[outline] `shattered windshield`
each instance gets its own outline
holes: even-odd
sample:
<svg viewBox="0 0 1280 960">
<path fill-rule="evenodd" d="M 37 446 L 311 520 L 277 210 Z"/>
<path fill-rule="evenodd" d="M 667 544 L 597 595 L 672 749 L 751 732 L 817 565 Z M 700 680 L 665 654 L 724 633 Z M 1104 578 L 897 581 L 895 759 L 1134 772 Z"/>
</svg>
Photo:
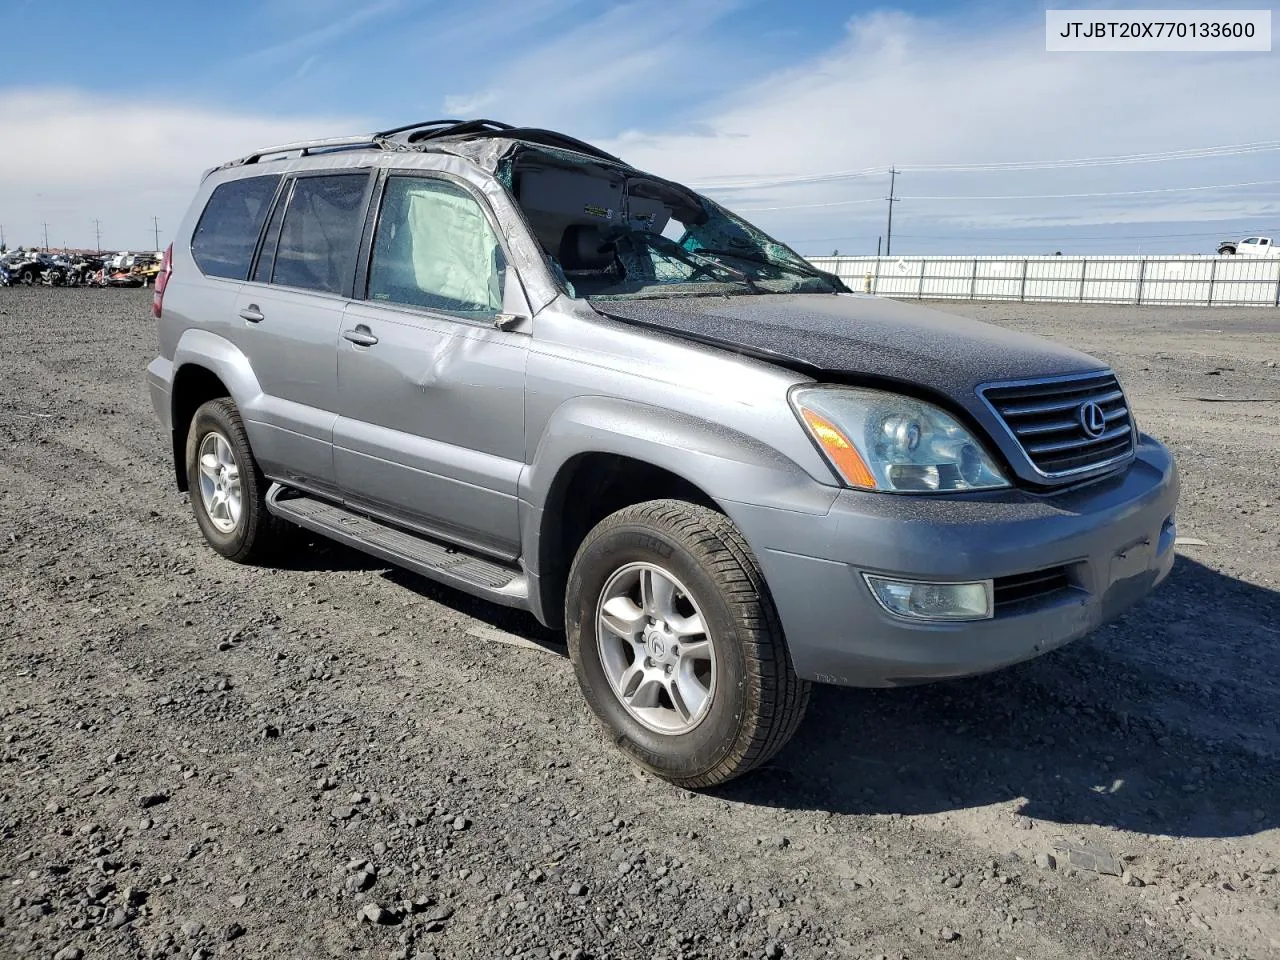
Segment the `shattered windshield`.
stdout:
<svg viewBox="0 0 1280 960">
<path fill-rule="evenodd" d="M 545 153 L 514 165 L 510 186 L 545 253 L 549 265 L 572 297 L 597 299 L 777 293 L 832 293 L 846 289 L 836 278 L 812 266 L 793 251 L 719 205 L 683 187 L 626 169 L 595 162 L 549 162 Z"/>
</svg>

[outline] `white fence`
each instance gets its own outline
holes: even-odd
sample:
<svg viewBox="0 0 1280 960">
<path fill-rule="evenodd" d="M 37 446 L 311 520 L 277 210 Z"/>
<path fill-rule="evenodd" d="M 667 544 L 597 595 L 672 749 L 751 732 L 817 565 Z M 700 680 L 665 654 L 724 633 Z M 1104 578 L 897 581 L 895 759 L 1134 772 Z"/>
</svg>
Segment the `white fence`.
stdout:
<svg viewBox="0 0 1280 960">
<path fill-rule="evenodd" d="M 1106 303 L 1124 303 L 1146 305 L 1239 305 L 1280 306 L 1280 259 L 1193 255 L 1161 257 L 1111 256 L 1086 257 L 1072 256 L 1003 257 L 995 256 L 812 257 L 813 265 L 838 275 L 852 290 L 897 298 Z"/>
</svg>

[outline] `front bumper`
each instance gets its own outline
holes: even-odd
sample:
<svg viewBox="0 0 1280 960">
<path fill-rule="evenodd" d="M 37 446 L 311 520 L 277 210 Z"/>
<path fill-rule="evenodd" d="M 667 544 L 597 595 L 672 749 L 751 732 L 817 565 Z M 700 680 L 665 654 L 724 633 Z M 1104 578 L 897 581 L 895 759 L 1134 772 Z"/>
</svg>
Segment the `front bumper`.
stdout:
<svg viewBox="0 0 1280 960">
<path fill-rule="evenodd" d="M 1178 480 L 1175 462 L 1161 443 L 1142 435 L 1134 462 L 1123 473 L 1048 497 L 1015 490 L 953 498 L 887 495 L 843 490 L 825 516 L 733 503 L 729 512 L 756 551 L 779 612 L 797 673 L 806 679 L 852 686 L 895 686 L 981 673 L 1037 656 L 1088 633 L 1137 602 L 1170 571 L 1173 561 Z M 863 572 L 906 579 L 965 581 L 1008 578 L 1059 567 L 1066 578 L 1063 588 L 997 607 L 993 619 L 950 623 L 906 619 L 889 613 L 876 602 L 862 578 Z"/>
</svg>

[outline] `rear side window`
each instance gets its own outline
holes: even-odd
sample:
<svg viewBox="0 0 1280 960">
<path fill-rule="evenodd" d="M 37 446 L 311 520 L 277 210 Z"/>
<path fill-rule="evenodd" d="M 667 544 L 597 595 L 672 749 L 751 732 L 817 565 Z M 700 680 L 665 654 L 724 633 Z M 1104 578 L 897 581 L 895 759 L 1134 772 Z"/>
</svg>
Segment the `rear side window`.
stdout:
<svg viewBox="0 0 1280 960">
<path fill-rule="evenodd" d="M 203 273 L 209 276 L 239 280 L 246 279 L 258 238 L 280 178 L 276 176 L 262 176 L 231 181 L 218 186 L 210 196 L 190 244 L 193 258 Z"/>
<path fill-rule="evenodd" d="M 368 173 L 327 176 L 303 177 L 297 180 L 284 219 L 275 255 L 272 283 L 330 293 L 341 293 L 348 288 L 354 267 L 364 215 L 364 202 Z"/>
</svg>

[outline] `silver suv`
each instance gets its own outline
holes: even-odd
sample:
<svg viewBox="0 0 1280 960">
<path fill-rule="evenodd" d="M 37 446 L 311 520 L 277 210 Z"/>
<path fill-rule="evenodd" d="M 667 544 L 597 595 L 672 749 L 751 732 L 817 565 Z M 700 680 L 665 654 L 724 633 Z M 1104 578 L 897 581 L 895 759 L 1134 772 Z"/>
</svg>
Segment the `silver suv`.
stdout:
<svg viewBox="0 0 1280 960">
<path fill-rule="evenodd" d="M 563 629 L 585 699 L 620 749 L 657 775 L 690 788 L 718 784 L 771 758 L 798 727 L 812 682 L 887 687 L 980 673 L 1042 654 L 1090 631 L 1137 601 L 1171 570 L 1178 480 L 1169 451 L 1138 429 L 1116 376 L 1100 361 L 1050 342 L 927 310 L 861 296 L 713 201 L 562 134 L 480 120 L 424 123 L 363 137 L 281 145 L 207 172 L 155 286 L 160 352 L 146 373 L 158 418 L 171 437 L 174 467 L 208 544 L 233 562 L 258 562 L 285 545 L 294 524 Z"/>
</svg>

